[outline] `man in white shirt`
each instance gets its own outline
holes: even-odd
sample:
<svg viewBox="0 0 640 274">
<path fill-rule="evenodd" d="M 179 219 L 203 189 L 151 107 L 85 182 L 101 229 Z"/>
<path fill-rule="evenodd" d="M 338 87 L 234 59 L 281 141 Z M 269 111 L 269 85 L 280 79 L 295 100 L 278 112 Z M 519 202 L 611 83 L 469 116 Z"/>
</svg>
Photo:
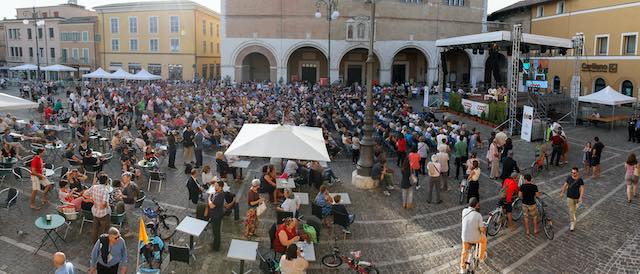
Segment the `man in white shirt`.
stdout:
<svg viewBox="0 0 640 274">
<path fill-rule="evenodd" d="M 297 173 L 298 165 L 295 160 L 290 159 L 288 160 L 287 160 L 284 171 L 284 173 L 286 173 L 290 176 L 291 176 Z"/>
<path fill-rule="evenodd" d="M 469 207 L 462 210 L 462 222 L 461 226 L 462 230 L 461 234 L 462 244 L 462 250 L 460 262 L 460 273 L 466 273 L 466 264 L 465 262 L 469 251 L 474 244 L 480 243 L 480 259 L 484 261 L 484 252 L 486 249 L 487 240 L 485 235 L 486 229 L 482 216 L 479 212 L 480 207 L 477 198 L 473 197 L 469 200 Z"/>
<path fill-rule="evenodd" d="M 298 209 L 300 205 L 300 203 L 295 197 L 290 189 L 285 189 L 284 192 L 285 201 L 281 204 L 281 206 L 277 208 L 278 211 L 287 212 L 292 212 L 294 217 L 295 217 Z"/>
</svg>

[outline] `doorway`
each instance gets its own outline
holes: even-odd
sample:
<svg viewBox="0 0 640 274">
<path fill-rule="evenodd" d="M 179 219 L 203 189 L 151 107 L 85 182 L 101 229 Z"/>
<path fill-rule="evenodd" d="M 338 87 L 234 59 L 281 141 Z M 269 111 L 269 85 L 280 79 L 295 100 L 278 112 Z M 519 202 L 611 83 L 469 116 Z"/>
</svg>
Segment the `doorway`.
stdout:
<svg viewBox="0 0 640 274">
<path fill-rule="evenodd" d="M 360 85 L 362 85 L 362 76 L 363 70 L 362 65 L 348 65 L 347 70 L 347 85 L 350 86 L 354 83 L 356 83 L 356 82 Z"/>
<path fill-rule="evenodd" d="M 403 84 L 406 80 L 406 65 L 404 64 L 394 64 L 392 67 L 392 83 L 394 83 Z"/>
<path fill-rule="evenodd" d="M 304 63 L 302 64 L 301 65 L 301 80 L 313 84 L 317 82 L 317 75 L 318 71 L 317 64 L 309 63 Z"/>
</svg>

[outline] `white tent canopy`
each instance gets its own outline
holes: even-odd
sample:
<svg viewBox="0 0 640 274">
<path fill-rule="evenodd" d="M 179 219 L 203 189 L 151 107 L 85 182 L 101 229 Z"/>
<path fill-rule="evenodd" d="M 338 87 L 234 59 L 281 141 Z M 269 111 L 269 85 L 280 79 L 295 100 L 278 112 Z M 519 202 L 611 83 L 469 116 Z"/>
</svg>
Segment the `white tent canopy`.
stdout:
<svg viewBox="0 0 640 274">
<path fill-rule="evenodd" d="M 511 42 L 511 32 L 507 31 L 496 31 L 485 33 L 477 34 L 440 39 L 436 41 L 436 47 L 446 47 L 476 44 L 498 42 Z M 572 48 L 572 41 L 568 39 L 524 33 L 522 35 L 522 42 L 526 44 L 563 48 Z"/>
<path fill-rule="evenodd" d="M 99 68 L 93 72 L 86 74 L 85 74 L 81 77 L 86 78 L 94 78 L 109 79 L 111 76 L 111 74 L 105 71 L 100 67 L 101 68 Z"/>
<path fill-rule="evenodd" d="M 10 68 L 9 70 L 16 71 L 26 71 L 37 70 L 38 68 L 38 66 L 31 64 L 24 64 L 22 65 Z"/>
<path fill-rule="evenodd" d="M 580 102 L 585 102 L 599 104 L 608 105 L 612 106 L 631 103 L 636 103 L 636 98 L 625 95 L 620 93 L 615 90 L 610 86 L 608 86 L 603 89 L 597 92 L 587 95 L 578 97 Z"/>
<path fill-rule="evenodd" d="M 37 108 L 38 104 L 34 102 L 17 97 L 9 95 L 4 93 L 0 93 L 0 111 L 16 110 L 27 109 Z"/>
<path fill-rule="evenodd" d="M 330 160 L 324 140 L 321 128 L 272 124 L 244 124 L 238 135 L 225 153 L 226 155 L 260 157 L 273 157 L 287 159 L 309 160 L 329 162 Z"/>
<path fill-rule="evenodd" d="M 153 80 L 157 80 L 161 79 L 161 77 L 157 75 L 152 74 L 147 71 L 143 69 L 137 73 L 135 74 L 130 78 L 128 79 L 137 80 L 142 80 L 146 81 Z"/>
<path fill-rule="evenodd" d="M 118 68 L 118 70 L 112 73 L 109 78 L 112 79 L 125 79 L 123 80 L 129 79 L 133 79 L 134 75 L 125 71 L 121 68 Z"/>
<path fill-rule="evenodd" d="M 41 70 L 44 71 L 64 72 L 74 72 L 77 70 L 74 68 L 58 64 L 49 66 L 45 67 L 42 67 Z"/>
</svg>

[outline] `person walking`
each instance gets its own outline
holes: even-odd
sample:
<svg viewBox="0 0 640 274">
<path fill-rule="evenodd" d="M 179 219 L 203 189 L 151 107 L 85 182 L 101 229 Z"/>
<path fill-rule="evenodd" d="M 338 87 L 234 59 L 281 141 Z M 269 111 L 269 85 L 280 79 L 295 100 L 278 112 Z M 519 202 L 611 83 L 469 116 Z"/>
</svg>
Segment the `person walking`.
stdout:
<svg viewBox="0 0 640 274">
<path fill-rule="evenodd" d="M 168 149 L 169 153 L 168 166 L 166 167 L 170 168 L 175 169 L 175 159 L 177 151 L 177 146 L 176 137 L 177 133 L 176 131 L 172 131 L 169 135 L 167 139 L 168 143 Z"/>
<path fill-rule="evenodd" d="M 406 156 L 406 141 L 403 135 L 402 134 L 398 134 L 396 138 L 397 138 L 396 144 L 397 162 L 396 164 L 399 166 L 403 163 L 402 162 Z"/>
<path fill-rule="evenodd" d="M 467 200 L 468 201 L 475 197 L 479 202 L 479 179 L 481 174 L 481 170 L 479 167 L 479 162 L 476 160 L 474 160 L 471 165 L 471 169 L 467 178 L 468 183 Z"/>
<path fill-rule="evenodd" d="M 469 199 L 468 207 L 462 210 L 461 236 L 462 244 L 462 250 L 460 260 L 460 273 L 466 273 L 466 268 L 467 266 L 466 261 L 468 257 L 468 253 L 472 246 L 479 242 L 480 246 L 479 255 L 480 260 L 484 260 L 486 256 L 485 252 L 487 243 L 486 228 L 481 213 L 479 212 L 480 206 L 479 202 L 476 198 Z"/>
<path fill-rule="evenodd" d="M 53 263 L 55 268 L 55 274 L 75 274 L 75 271 L 74 266 L 71 262 L 67 262 L 66 259 L 66 255 L 62 252 L 56 252 L 54 255 L 53 259 Z"/>
<path fill-rule="evenodd" d="M 182 139 L 183 149 L 183 159 L 184 163 L 187 163 L 191 161 L 194 157 L 194 133 L 191 127 L 191 125 L 187 125 L 187 127 L 183 133 L 182 135 L 183 141 Z"/>
<path fill-rule="evenodd" d="M 222 219 L 224 215 L 224 196 L 223 189 L 224 183 L 221 181 L 219 181 L 214 184 L 215 193 L 210 195 L 208 198 L 209 213 L 212 230 L 213 238 L 213 243 L 212 248 L 214 252 L 220 251 L 221 233 L 221 225 Z"/>
<path fill-rule="evenodd" d="M 435 154 L 437 161 L 437 162 L 440 166 L 439 165 L 440 176 L 439 176 L 441 181 L 440 186 L 441 190 L 444 191 L 448 191 L 448 187 L 449 167 L 449 153 L 444 151 L 441 151 Z"/>
<path fill-rule="evenodd" d="M 628 203 L 631 203 L 633 197 L 635 197 L 637 192 L 638 178 L 635 174 L 635 172 L 638 167 L 638 162 L 635 153 L 631 153 L 628 157 L 624 165 L 625 167 L 625 175 L 626 191 Z"/>
<path fill-rule="evenodd" d="M 31 162 L 31 175 L 32 189 L 30 201 L 30 208 L 37 210 L 41 207 L 36 206 L 35 202 L 38 191 L 43 187 L 45 187 L 41 197 L 41 202 L 44 206 L 48 201 L 47 195 L 49 191 L 52 187 L 52 183 L 44 176 L 44 169 L 42 157 L 44 153 L 44 149 L 40 148 L 41 149 L 37 149 L 36 154 L 33 158 Z"/>
<path fill-rule="evenodd" d="M 101 235 L 96 242 L 91 252 L 90 259 L 90 267 L 89 274 L 127 274 L 127 266 L 128 258 L 126 245 L 124 240 L 120 235 L 119 230 L 114 227 L 110 227 L 107 234 Z"/>
<path fill-rule="evenodd" d="M 203 160 L 204 138 L 204 134 L 201 127 L 197 127 L 196 132 L 194 136 L 194 150 L 196 162 L 195 164 L 195 168 L 200 168 L 203 164 Z"/>
<path fill-rule="evenodd" d="M 636 116 L 631 116 L 628 121 L 628 142 L 636 142 L 635 130 L 636 120 Z"/>
<path fill-rule="evenodd" d="M 413 201 L 413 189 L 410 181 L 411 171 L 410 165 L 408 159 L 403 159 L 401 167 L 401 171 L 402 175 L 400 185 L 402 191 L 403 209 L 413 209 L 412 199 Z"/>
<path fill-rule="evenodd" d="M 524 225 L 526 235 L 530 235 L 529 231 L 529 217 L 533 218 L 532 219 L 534 230 L 534 235 L 537 235 L 539 231 L 537 219 L 538 217 L 538 212 L 536 204 L 536 198 L 540 198 L 540 193 L 536 185 L 532 183 L 532 178 L 530 174 L 525 174 L 524 177 L 525 182 L 519 189 L 518 197 L 522 200 L 524 217 L 523 225 Z"/>
<path fill-rule="evenodd" d="M 352 160 L 353 164 L 357 164 L 360 154 L 360 140 L 357 135 L 359 134 L 355 133 L 351 139 L 352 143 L 351 142 L 352 156 Z"/>
<path fill-rule="evenodd" d="M 552 146 L 552 152 L 551 156 L 550 163 L 556 166 L 559 166 L 559 164 L 563 148 L 563 144 L 564 140 L 560 135 L 559 132 L 555 131 L 550 139 Z"/>
<path fill-rule="evenodd" d="M 409 161 L 411 170 L 416 179 L 416 187 L 415 185 L 416 191 L 420 189 L 419 181 L 420 171 L 420 156 L 418 152 L 416 147 L 413 147 L 411 151 L 408 156 Z"/>
<path fill-rule="evenodd" d="M 464 167 L 468 158 L 468 146 L 466 137 L 463 135 L 461 136 L 460 137 L 460 141 L 456 142 L 454 146 L 455 150 L 455 163 L 456 167 L 455 176 L 456 180 L 458 180 L 460 171 L 461 169 L 464 177 L 465 168 Z M 447 187 L 445 184 L 445 191 Z"/>
<path fill-rule="evenodd" d="M 577 220 L 576 213 L 578 206 L 583 202 L 584 192 L 584 182 L 580 176 L 578 167 L 573 167 L 571 171 L 571 175 L 567 177 L 563 185 L 562 189 L 560 193 L 560 198 L 562 199 L 566 191 L 566 199 L 569 213 L 570 223 L 570 231 L 574 231 Z"/>
<path fill-rule="evenodd" d="M 426 165 L 426 160 L 428 156 L 428 151 L 429 149 L 424 136 L 420 136 L 422 137 L 419 137 L 418 148 L 418 153 L 420 156 L 420 173 L 423 175 L 427 174 L 426 173 L 426 169 L 425 171 Z"/>
<path fill-rule="evenodd" d="M 589 176 L 591 168 L 592 156 L 592 143 L 590 142 L 586 142 L 586 143 L 582 151 L 583 151 L 583 163 L 586 177 L 587 176 Z"/>
<path fill-rule="evenodd" d="M 97 239 L 100 235 L 106 231 L 110 224 L 111 208 L 109 204 L 110 191 L 107 185 L 109 178 L 105 173 L 101 173 L 94 177 L 92 186 L 83 193 L 84 197 L 93 201 L 93 205 L 91 209 L 93 216 L 93 239 Z"/>
<path fill-rule="evenodd" d="M 251 187 L 249 188 L 247 197 L 248 205 L 245 222 L 244 235 L 246 239 L 251 240 L 251 238 L 255 236 L 255 232 L 258 224 L 257 208 L 259 204 L 264 202 L 264 198 L 260 198 L 258 191 L 260 187 L 260 179 L 253 179 L 251 182 Z"/>
<path fill-rule="evenodd" d="M 602 142 L 601 143 L 598 136 L 594 137 L 594 143 L 592 151 L 592 167 L 593 169 L 592 174 L 592 178 L 598 178 L 600 175 L 600 163 L 602 152 L 605 146 Z"/>
<path fill-rule="evenodd" d="M 438 204 L 442 203 L 442 201 L 439 194 L 441 185 L 439 186 L 441 179 L 440 177 L 442 173 L 440 172 L 441 166 L 437 160 L 437 156 L 432 154 L 431 161 L 427 164 L 427 168 L 429 176 L 429 182 L 427 196 L 427 203 L 432 203 L 432 193 L 435 188 L 435 203 Z"/>
<path fill-rule="evenodd" d="M 494 138 L 490 145 L 489 151 L 487 155 L 487 158 L 490 163 L 490 174 L 489 178 L 493 180 L 497 178 L 499 176 L 499 172 L 500 156 L 498 148 L 498 139 Z"/>
</svg>

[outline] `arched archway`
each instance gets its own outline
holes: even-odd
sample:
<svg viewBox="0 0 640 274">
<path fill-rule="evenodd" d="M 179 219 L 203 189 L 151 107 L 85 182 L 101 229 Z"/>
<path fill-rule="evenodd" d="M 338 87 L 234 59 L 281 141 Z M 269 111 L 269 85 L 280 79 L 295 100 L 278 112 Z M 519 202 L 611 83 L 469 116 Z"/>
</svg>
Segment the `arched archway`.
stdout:
<svg viewBox="0 0 640 274">
<path fill-rule="evenodd" d="M 498 52 L 492 51 L 487 59 L 485 63 L 485 74 L 484 83 L 494 87 L 501 86 L 507 86 L 508 65 L 508 61 L 506 57 L 502 54 Z"/>
<path fill-rule="evenodd" d="M 288 71 L 287 80 L 290 81 L 305 81 L 310 83 L 314 83 L 318 82 L 320 78 L 326 78 L 328 69 L 327 59 L 323 52 L 317 48 L 309 46 L 304 46 L 293 51 L 290 55 L 287 61 L 287 73 Z"/>
<path fill-rule="evenodd" d="M 620 92 L 625 95 L 633 97 L 633 84 L 630 80 L 626 80 L 622 82 Z"/>
<path fill-rule="evenodd" d="M 391 84 L 396 83 L 401 84 L 405 82 L 427 82 L 428 64 L 428 57 L 420 50 L 413 47 L 408 47 L 397 52 L 393 57 L 391 69 Z"/>
<path fill-rule="evenodd" d="M 235 79 L 242 81 L 270 81 L 274 82 L 277 81 L 277 61 L 274 54 L 268 49 L 259 45 L 249 45 L 240 50 L 236 56 L 234 64 L 235 68 Z"/>
<path fill-rule="evenodd" d="M 470 82 L 470 59 L 468 54 L 464 50 L 460 49 L 453 49 L 444 53 L 445 59 L 444 67 L 443 65 L 444 79 L 445 83 L 450 85 L 451 88 L 468 87 Z"/>
<path fill-rule="evenodd" d="M 597 78 L 594 82 L 594 93 L 599 91 L 605 88 L 606 86 L 606 81 L 602 78 Z"/>
<path fill-rule="evenodd" d="M 348 86 L 356 83 L 360 85 L 367 82 L 367 70 L 366 62 L 368 55 L 368 50 L 364 48 L 354 48 L 345 53 L 340 60 L 339 71 L 340 78 L 344 84 L 348 85 Z M 379 71 L 380 66 L 379 59 L 374 51 L 373 76 L 373 81 L 377 81 L 379 78 Z"/>
</svg>

